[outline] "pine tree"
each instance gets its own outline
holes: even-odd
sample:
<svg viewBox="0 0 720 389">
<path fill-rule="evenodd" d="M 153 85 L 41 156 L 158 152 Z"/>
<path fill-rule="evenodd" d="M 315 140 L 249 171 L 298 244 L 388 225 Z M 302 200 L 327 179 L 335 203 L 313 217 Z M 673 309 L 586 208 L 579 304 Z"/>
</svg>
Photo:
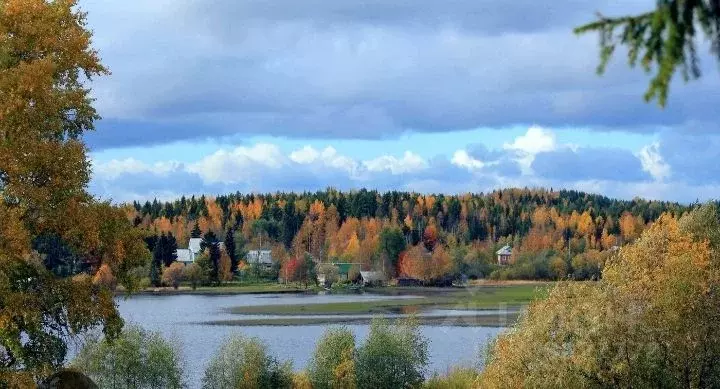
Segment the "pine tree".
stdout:
<svg viewBox="0 0 720 389">
<path fill-rule="evenodd" d="M 211 231 L 209 231 L 203 235 L 202 240 L 200 245 L 201 251 L 201 252 L 205 250 L 208 247 L 218 242 L 219 242 L 219 240 L 215 234 Z"/>
<path fill-rule="evenodd" d="M 177 258 L 177 242 L 175 238 L 172 233 L 168 233 L 165 237 L 165 241 L 163 247 L 163 262 L 166 267 L 169 267 Z"/>
<path fill-rule="evenodd" d="M 210 272 L 210 281 L 218 286 L 220 283 L 219 274 L 219 270 L 221 255 L 219 245 L 216 241 L 208 245 L 210 264 L 211 265 Z"/>
<path fill-rule="evenodd" d="M 151 284 L 156 287 L 159 287 L 161 284 L 161 278 L 162 270 L 161 272 L 163 250 L 161 244 L 156 244 L 153 253 L 153 257 L 151 262 L 150 275 Z"/>
<path fill-rule="evenodd" d="M 238 263 L 238 257 L 236 251 L 234 235 L 234 231 L 232 229 L 228 229 L 225 236 L 224 243 L 225 249 L 230 259 L 231 263 L 231 270 L 234 274 L 236 271 Z"/>
<path fill-rule="evenodd" d="M 202 232 L 199 227 L 199 224 L 196 222 L 191 232 L 191 237 L 194 238 L 199 238 L 202 236 Z"/>
</svg>

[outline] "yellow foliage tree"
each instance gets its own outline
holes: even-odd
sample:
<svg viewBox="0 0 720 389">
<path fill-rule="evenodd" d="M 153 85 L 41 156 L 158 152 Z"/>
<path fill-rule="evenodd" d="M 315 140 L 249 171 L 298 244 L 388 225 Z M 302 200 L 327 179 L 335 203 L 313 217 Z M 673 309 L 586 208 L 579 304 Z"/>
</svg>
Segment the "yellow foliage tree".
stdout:
<svg viewBox="0 0 720 389">
<path fill-rule="evenodd" d="M 74 0 L 3 0 L 0 4 L 0 232 L 0 383 L 0 387 L 27 387 L 61 366 L 65 358 L 68 335 L 78 335 L 98 325 L 110 339 L 118 334 L 122 326 L 111 291 L 99 283 L 93 285 L 91 277 L 73 277 L 36 260 L 38 254 L 31 255 L 31 240 L 56 238 L 70 247 L 94 271 L 102 269 L 96 280 L 103 281 L 111 275 L 129 286 L 129 272 L 149 258 L 138 230 L 133 230 L 127 211 L 94 201 L 86 190 L 90 175 L 90 166 L 82 136 L 85 131 L 92 130 L 94 120 L 99 117 L 93 107 L 89 80 L 108 73 L 90 45 L 91 33 L 86 27 L 85 14 L 78 10 Z"/>
<path fill-rule="evenodd" d="M 623 247 L 617 256 L 610 259 L 598 283 L 562 283 L 552 290 L 548 299 L 533 302 L 514 329 L 499 337 L 491 351 L 486 367 L 476 386 L 485 388 L 508 387 L 713 387 L 720 385 L 720 368 L 715 361 L 720 360 L 720 333 L 716 330 L 720 315 L 720 269 L 716 261 L 720 242 L 708 238 L 720 229 L 716 211 L 706 213 L 711 217 L 697 221 L 696 211 L 680 223 L 669 215 L 664 215 L 633 244 Z"/>
</svg>

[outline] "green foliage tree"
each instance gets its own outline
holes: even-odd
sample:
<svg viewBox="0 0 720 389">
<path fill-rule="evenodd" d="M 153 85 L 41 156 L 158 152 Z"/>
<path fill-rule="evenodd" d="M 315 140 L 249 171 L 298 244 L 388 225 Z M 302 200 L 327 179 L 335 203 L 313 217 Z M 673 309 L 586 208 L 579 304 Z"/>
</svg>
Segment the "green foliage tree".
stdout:
<svg viewBox="0 0 720 389">
<path fill-rule="evenodd" d="M 347 363 L 354 363 L 353 358 L 355 346 L 355 338 L 352 332 L 348 329 L 344 327 L 339 328 L 332 328 L 327 330 L 317 344 L 308 368 L 309 374 L 313 389 L 333 389 L 346 386 L 342 384 L 347 381 L 354 381 L 356 377 L 348 377 L 343 374 L 338 374 L 342 368 L 347 369 Z"/>
<path fill-rule="evenodd" d="M 380 239 L 379 247 L 382 253 L 389 261 L 389 263 L 385 265 L 389 266 L 392 272 L 396 271 L 400 254 L 406 247 L 406 241 L 403 233 L 398 227 L 386 227 L 381 230 L 379 241 Z"/>
<path fill-rule="evenodd" d="M 638 15 L 615 17 L 607 17 L 598 13 L 598 20 L 576 28 L 574 33 L 579 34 L 598 32 L 600 39 L 600 62 L 597 73 L 603 74 L 617 46 L 626 46 L 628 51 L 628 62 L 633 68 L 639 63 L 646 72 L 655 72 L 644 97 L 647 102 L 656 98 L 660 106 L 665 106 L 671 81 L 673 77 L 679 69 L 684 80 L 696 79 L 701 76 L 696 41 L 701 32 L 710 43 L 712 52 L 720 59 L 720 3 L 715 0 L 682 1 L 678 0 L 657 0 L 655 9 Z"/>
<path fill-rule="evenodd" d="M 239 258 L 236 251 L 235 236 L 233 229 L 228 229 L 224 239 L 224 243 L 225 249 L 230 259 L 231 263 L 231 269 L 234 274 L 237 270 L 238 262 L 239 262 Z"/>
<path fill-rule="evenodd" d="M 161 337 L 159 333 L 149 332 L 137 327 L 131 327 L 124 330 L 120 336 L 112 342 L 102 339 L 92 340 L 85 344 L 77 356 L 72 362 L 72 366 L 86 374 L 102 388 L 123 389 L 158 389 L 162 388 L 173 389 L 185 388 L 185 384 L 180 354 L 178 349 Z"/>
<path fill-rule="evenodd" d="M 295 279 L 304 283 L 306 289 L 308 285 L 310 283 L 317 286 L 317 277 L 316 264 L 314 260 L 310 254 L 305 253 L 302 260 L 296 270 L 297 274 Z"/>
<path fill-rule="evenodd" d="M 392 327 L 380 319 L 375 319 L 372 323 L 368 337 L 356 353 L 355 366 L 357 378 L 357 387 L 361 389 L 365 388 L 382 389 L 418 387 L 422 384 L 428 361 L 428 342 L 420 333 L 418 323 L 410 319 Z"/>
<path fill-rule="evenodd" d="M 182 279 L 190 283 L 193 290 L 197 289 L 197 286 L 207 281 L 207 272 L 197 263 L 193 263 L 186 266 L 183 270 Z"/>
<path fill-rule="evenodd" d="M 266 347 L 258 338 L 248 338 L 236 335 L 228 340 L 210 362 L 203 378 L 202 389 L 276 389 L 291 388 L 293 375 L 291 365 L 287 363 L 280 364 L 277 359 L 267 353 Z"/>
<path fill-rule="evenodd" d="M 720 267 L 717 238 L 719 225 L 717 211 L 714 205 L 705 205 L 678 221 L 666 213 L 632 244 L 623 247 L 616 256 L 609 258 L 598 283 L 562 283 L 552 290 L 547 299 L 534 302 L 514 329 L 500 337 L 493 348 L 479 383 L 480 387 L 663 387 L 670 388 L 717 387 L 720 383 L 720 367 L 715 361 L 720 360 L 720 334 L 717 329 L 720 312 Z"/>
</svg>

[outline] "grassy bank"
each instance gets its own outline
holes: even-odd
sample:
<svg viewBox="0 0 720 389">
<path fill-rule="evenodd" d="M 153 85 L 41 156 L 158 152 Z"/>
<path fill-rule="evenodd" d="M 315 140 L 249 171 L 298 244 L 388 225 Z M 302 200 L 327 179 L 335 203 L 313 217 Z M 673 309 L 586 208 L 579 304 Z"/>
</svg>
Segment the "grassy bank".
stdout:
<svg viewBox="0 0 720 389">
<path fill-rule="evenodd" d="M 270 282 L 266 283 L 228 283 L 218 286 L 201 286 L 193 290 L 189 285 L 182 285 L 177 289 L 169 287 L 153 288 L 146 288 L 133 293 L 135 294 L 172 295 L 188 294 L 209 295 L 259 294 L 292 293 L 316 293 L 318 289 L 310 287 L 307 289 L 298 285 L 291 285 L 279 284 L 275 282 Z M 118 289 L 117 293 L 121 294 L 125 292 L 122 289 Z"/>
<path fill-rule="evenodd" d="M 464 288 L 433 288 L 411 287 L 397 288 L 393 287 L 368 289 L 368 292 L 383 294 L 390 296 L 412 295 L 419 297 L 404 299 L 393 299 L 357 302 L 341 302 L 317 304 L 302 304 L 247 306 L 236 307 L 229 309 L 230 313 L 249 315 L 333 315 L 409 313 L 432 309 L 451 309 L 464 310 L 512 308 L 524 305 L 546 293 L 549 283 L 499 286 L 483 286 Z"/>
<path fill-rule="evenodd" d="M 321 317 L 314 318 L 310 317 L 265 318 L 251 319 L 219 320 L 202 322 L 201 324 L 224 326 L 288 326 L 311 325 L 369 325 L 373 318 L 339 316 L 335 318 Z M 418 316 L 417 320 L 419 324 L 429 326 L 455 326 L 468 327 L 472 326 L 495 327 L 506 327 L 511 325 L 516 321 L 519 314 L 515 311 L 502 314 L 492 315 L 466 316 L 454 316 L 426 317 Z M 398 318 L 387 318 L 390 322 L 394 322 Z"/>
</svg>

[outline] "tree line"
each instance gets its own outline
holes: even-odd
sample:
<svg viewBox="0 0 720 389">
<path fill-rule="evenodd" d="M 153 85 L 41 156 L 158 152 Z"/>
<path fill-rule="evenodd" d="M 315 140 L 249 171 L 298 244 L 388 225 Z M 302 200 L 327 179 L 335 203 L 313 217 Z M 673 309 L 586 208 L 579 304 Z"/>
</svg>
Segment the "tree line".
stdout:
<svg viewBox="0 0 720 389">
<path fill-rule="evenodd" d="M 365 270 L 381 270 L 391 277 L 409 277 L 427 284 L 445 284 L 464 276 L 471 278 L 488 277 L 500 279 L 590 279 L 599 277 L 605 260 L 612 250 L 635 239 L 664 212 L 680 216 L 694 205 L 638 199 L 620 200 L 572 190 L 504 189 L 484 194 L 436 195 L 393 191 L 384 193 L 364 189 L 348 192 L 328 189 L 312 193 L 234 194 L 214 197 L 196 196 L 164 202 L 154 201 L 126 203 L 122 208 L 133 225 L 148 235 L 148 249 L 153 250 L 153 242 L 165 236 L 180 247 L 187 245 L 189 237 L 201 237 L 208 242 L 223 242 L 223 253 L 210 253 L 210 279 L 216 283 L 232 278 L 245 263 L 244 254 L 250 249 L 262 248 L 271 250 L 275 266 L 269 277 L 306 281 L 307 271 L 299 271 L 308 256 L 316 263 L 352 263 Z M 510 266 L 498 266 L 494 251 L 506 244 L 513 248 Z M 218 271 L 222 260 L 230 271 Z M 160 277 L 152 276 L 154 285 Z"/>
</svg>

